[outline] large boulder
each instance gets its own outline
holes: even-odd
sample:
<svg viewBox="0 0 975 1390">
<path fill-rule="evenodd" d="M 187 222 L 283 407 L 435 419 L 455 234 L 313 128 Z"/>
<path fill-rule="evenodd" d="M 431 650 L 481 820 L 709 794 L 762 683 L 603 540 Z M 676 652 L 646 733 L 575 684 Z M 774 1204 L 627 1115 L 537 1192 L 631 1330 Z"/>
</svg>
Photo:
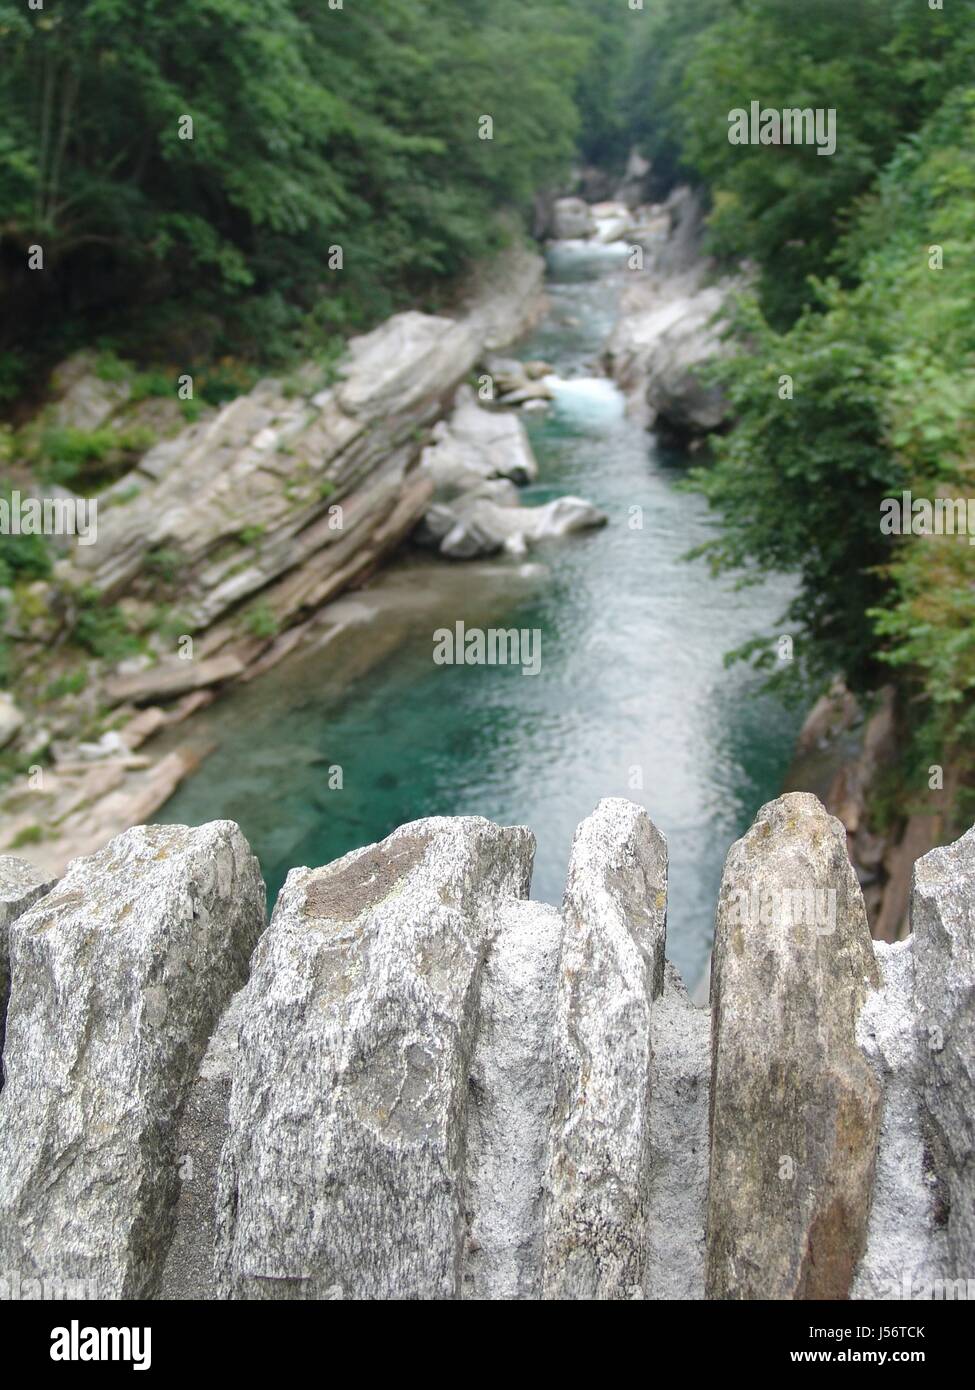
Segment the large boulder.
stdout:
<svg viewBox="0 0 975 1390">
<path fill-rule="evenodd" d="M 624 312 L 611 337 L 607 352 L 611 371 L 628 395 L 637 402 L 638 412 L 648 426 L 656 425 L 678 437 L 711 433 L 724 423 L 729 409 L 721 388 L 704 382 L 701 373 L 708 363 L 725 351 L 722 316 L 730 289 L 725 285 L 702 286 L 699 274 L 693 272 L 658 286 L 640 281 L 624 299 Z"/>
<path fill-rule="evenodd" d="M 433 487 L 433 499 L 414 535 L 416 541 L 452 559 L 465 559 L 493 555 L 503 550 L 522 556 L 531 545 L 605 523 L 608 518 L 589 503 L 574 497 L 561 498 L 540 507 L 521 508 L 516 486 L 535 480 L 538 471 L 525 428 L 516 414 L 482 408 L 468 385 L 458 391 L 450 420 L 439 423 L 434 432 L 435 442 L 424 451 L 420 472 Z M 520 369 L 529 394 L 542 384 L 531 377 L 546 365 L 534 363 Z M 492 358 L 503 381 L 510 385 L 515 378 L 514 366 Z"/>
<path fill-rule="evenodd" d="M 157 1288 L 173 1229 L 179 1175 L 174 1139 L 181 1110 L 218 1017 L 246 975 L 248 959 L 265 922 L 264 889 L 258 866 L 237 826 L 223 821 L 190 830 L 181 826 L 139 826 L 118 837 L 96 855 L 72 862 L 61 884 L 15 922 L 11 930 L 11 988 L 5 1057 L 6 1084 L 0 1098 L 0 1269 L 20 1271 L 22 1278 L 83 1281 L 90 1298 L 149 1298 Z"/>
<path fill-rule="evenodd" d="M 663 243 L 654 246 L 653 270 L 658 276 L 672 277 L 690 271 L 701 264 L 702 244 L 705 228 L 705 208 L 700 194 L 686 185 L 678 185 L 670 194 L 661 209 L 668 219 L 669 225 L 667 237 Z"/>
<path fill-rule="evenodd" d="M 514 555 L 522 555 L 536 545 L 584 530 L 601 527 L 607 523 L 607 515 L 584 499 L 566 496 L 537 507 L 504 506 L 488 496 L 473 494 L 460 499 L 449 508 L 454 524 L 445 530 L 446 510 L 435 517 L 435 527 L 442 535 L 437 548 L 442 555 L 455 559 L 468 559 L 497 553 L 503 550 Z"/>
<path fill-rule="evenodd" d="M 588 238 L 596 232 L 596 223 L 589 205 L 580 198 L 574 197 L 566 197 L 557 200 L 553 207 L 551 221 L 552 236 L 558 240 L 574 240 Z"/>
<path fill-rule="evenodd" d="M 648 375 L 646 401 L 656 424 L 678 438 L 710 433 L 721 427 L 728 417 L 728 402 L 721 387 L 705 380 L 702 374 L 707 365 L 725 350 L 722 337 L 724 326 L 719 317 L 725 307 L 727 296 L 723 287 L 710 286 L 685 299 L 676 300 L 648 325 L 652 336 L 645 367 Z"/>
<path fill-rule="evenodd" d="M 711 1167 L 708 1201 L 707 1296 L 743 1299 L 847 1298 L 865 1245 L 880 1127 L 881 1087 L 856 1038 L 857 1023 L 870 991 L 880 984 L 859 887 L 847 855 L 845 831 L 813 795 L 792 793 L 764 806 L 747 834 L 729 851 L 719 896 L 712 973 Z"/>
<path fill-rule="evenodd" d="M 651 162 L 642 156 L 638 150 L 634 148 L 630 152 L 624 174 L 613 195 L 616 200 L 633 210 L 642 204 L 646 196 L 652 170 Z"/>
<path fill-rule="evenodd" d="M 454 558 L 468 558 L 475 555 L 496 553 L 505 543 L 493 531 L 478 527 L 473 505 L 477 500 L 487 500 L 503 510 L 521 507 L 521 500 L 515 485 L 507 480 L 495 479 L 481 482 L 449 501 L 434 502 L 428 509 L 413 535 L 416 544 L 439 551 L 446 537 L 452 533 L 463 518 L 467 524 L 465 553 Z"/>
<path fill-rule="evenodd" d="M 349 415 L 374 418 L 413 407 L 436 394 L 437 387 L 456 379 L 458 363 L 463 363 L 468 370 L 473 364 L 482 345 L 477 333 L 469 322 L 437 317 L 414 311 L 407 311 L 393 317 L 368 334 L 350 340 L 344 381 L 338 393 L 339 406 Z"/>
<path fill-rule="evenodd" d="M 612 375 L 627 395 L 631 413 L 680 444 L 723 427 L 729 415 L 728 403 L 720 387 L 705 380 L 707 364 L 730 350 L 725 337 L 730 301 L 747 283 L 748 275 L 744 268 L 736 276 L 715 280 L 701 249 L 703 218 L 700 197 L 685 185 L 674 190 L 666 203 L 639 209 L 627 233 L 628 239 L 644 248 L 644 273 L 632 276 L 621 300 L 620 315 L 607 345 L 606 360 Z"/>
<path fill-rule="evenodd" d="M 434 428 L 434 443 L 424 451 L 420 465 L 433 482 L 436 500 L 440 501 L 470 490 L 485 480 L 506 479 L 521 486 L 537 479 L 538 468 L 523 424 L 516 414 L 505 411 L 490 411 L 480 406 L 471 388 L 465 385 L 457 392 L 452 415 Z"/>
<path fill-rule="evenodd" d="M 649 1237 L 651 1014 L 652 1002 L 663 992 L 667 883 L 667 844 L 644 811 L 626 800 L 606 800 L 578 828 L 573 843 L 563 907 L 565 924 L 554 1035 L 556 1094 L 548 1151 L 544 1221 L 543 1295 L 555 1299 L 626 1299 L 643 1293 Z"/>
<path fill-rule="evenodd" d="M 608 245 L 622 240 L 628 234 L 633 220 L 630 211 L 624 203 L 615 201 L 606 201 L 593 206 L 591 210 L 596 226 L 593 239 L 597 244 Z"/>
<path fill-rule="evenodd" d="M 230 1134 L 221 1165 L 217 1267 L 220 1292 L 228 1298 L 454 1298 L 463 1290 L 466 1119 L 481 973 L 501 908 L 508 900 L 526 898 L 534 843 L 530 833 L 475 819 L 435 819 L 404 826 L 381 843 L 348 855 L 325 869 L 291 871 L 257 955 L 245 996 L 230 1106 Z"/>
</svg>

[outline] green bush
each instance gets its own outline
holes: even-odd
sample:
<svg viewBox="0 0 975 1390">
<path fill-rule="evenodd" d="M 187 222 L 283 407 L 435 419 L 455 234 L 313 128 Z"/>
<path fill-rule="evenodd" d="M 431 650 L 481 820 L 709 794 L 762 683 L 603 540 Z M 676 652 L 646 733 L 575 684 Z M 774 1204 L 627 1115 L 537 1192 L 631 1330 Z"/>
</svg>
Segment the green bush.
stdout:
<svg viewBox="0 0 975 1390">
<path fill-rule="evenodd" d="M 78 595 L 79 607 L 72 635 L 75 641 L 93 655 L 111 664 L 115 664 L 142 651 L 137 638 L 130 631 L 121 612 L 117 607 L 104 605 L 96 591 L 86 588 Z"/>
</svg>

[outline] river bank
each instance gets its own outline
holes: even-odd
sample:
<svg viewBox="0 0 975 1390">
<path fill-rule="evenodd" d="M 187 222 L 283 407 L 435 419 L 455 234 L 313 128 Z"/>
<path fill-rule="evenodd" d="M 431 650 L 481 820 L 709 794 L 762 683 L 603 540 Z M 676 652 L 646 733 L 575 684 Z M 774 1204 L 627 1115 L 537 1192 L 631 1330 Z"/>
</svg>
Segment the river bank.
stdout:
<svg viewBox="0 0 975 1390">
<path fill-rule="evenodd" d="M 332 606 L 349 624 L 317 650 L 309 649 L 188 721 L 183 734 L 218 745 L 198 774 L 188 779 L 157 819 L 192 824 L 225 814 L 240 822 L 261 860 L 271 899 L 294 864 L 327 862 L 425 814 L 483 815 L 502 823 L 530 823 L 537 833 L 533 894 L 549 902 L 559 898 L 574 825 L 606 794 L 644 802 L 668 838 L 672 866 L 669 917 L 673 958 L 690 983 L 698 978 L 711 941 L 713 906 L 725 850 L 764 801 L 776 795 L 791 755 L 799 718 L 760 693 L 758 677 L 744 668 L 725 671 L 723 653 L 759 625 L 773 622 L 787 598 L 787 584 L 746 591 L 713 581 L 705 565 L 682 557 L 709 534 L 706 504 L 678 490 L 687 455 L 657 448 L 603 367 L 603 353 L 630 285 L 625 246 L 578 239 L 550 247 L 546 316 L 510 355 L 550 363 L 550 398 L 525 415 L 539 480 L 522 491 L 528 507 L 567 495 L 587 496 L 609 518 L 606 528 L 532 551 L 526 560 L 502 554 L 470 565 L 432 563 L 419 553 L 398 556 L 365 588 Z M 530 679 L 507 667 L 434 666 L 431 635 L 460 619 L 470 628 L 514 627 L 540 633 L 541 672 Z"/>
<path fill-rule="evenodd" d="M 109 429 L 132 438 L 152 420 L 162 435 L 126 475 L 100 494 L 98 540 L 85 547 L 59 537 L 60 554 L 51 577 L 9 591 L 6 635 L 16 649 L 17 681 L 2 710 L 4 757 L 16 772 L 3 797 L 3 849 L 16 849 L 48 873 L 59 873 L 73 856 L 89 852 L 121 829 L 149 818 L 200 760 L 200 747 L 182 742 L 162 753 L 158 737 L 210 703 L 227 687 L 267 671 L 312 634 L 329 600 L 373 575 L 423 517 L 435 488 L 417 465 L 460 385 L 482 356 L 521 336 L 541 312 L 543 262 L 518 242 L 494 263 L 479 268 L 449 319 L 414 312 L 397 315 L 364 338 L 353 339 L 336 379 L 328 381 L 313 363 L 286 382 L 269 380 L 188 426 L 158 401 L 134 401 L 128 385 L 102 379 L 88 357 L 56 374 L 55 399 L 37 422 L 37 431 Z M 71 638 L 81 622 L 92 641 L 82 652 Z"/>
<path fill-rule="evenodd" d="M 723 652 L 775 617 L 786 598 L 774 585 L 739 596 L 682 556 L 709 533 L 705 505 L 675 489 L 685 455 L 658 449 L 640 401 L 664 341 L 683 364 L 672 398 L 694 391 L 693 365 L 713 349 L 699 315 L 710 268 L 699 259 L 697 203 L 681 189 L 664 206 L 554 205 L 562 229 L 583 234 L 549 244 L 545 297 L 539 259 L 519 250 L 477 279 L 452 320 L 402 314 L 356 344 L 336 385 L 268 383 L 152 450 L 118 486 L 97 546 L 80 560 L 99 592 L 138 623 L 154 597 L 169 601 L 183 634 L 153 634 L 137 659 L 89 669 L 87 689 L 60 702 L 53 763 L 7 795 L 5 844 L 50 875 L 131 824 L 156 818 L 194 822 L 234 815 L 258 849 L 273 894 L 294 862 L 325 862 L 435 808 L 444 813 L 530 818 L 540 829 L 536 891 L 556 894 L 573 826 L 608 792 L 645 799 L 669 836 L 677 880 L 670 899 L 675 959 L 691 982 L 700 975 L 710 942 L 710 910 L 725 846 L 781 784 L 797 722 L 760 694 L 749 672 L 724 672 Z M 429 634 L 459 618 L 476 630 L 500 623 L 540 633 L 546 656 L 540 682 L 504 670 L 431 667 Z M 526 553 L 533 523 L 573 498 L 606 531 Z M 402 547 L 422 516 L 428 533 L 439 507 L 474 564 L 427 559 Z M 71 388 L 90 413 L 107 393 L 83 377 Z M 192 634 L 188 661 L 172 648 Z"/>
</svg>

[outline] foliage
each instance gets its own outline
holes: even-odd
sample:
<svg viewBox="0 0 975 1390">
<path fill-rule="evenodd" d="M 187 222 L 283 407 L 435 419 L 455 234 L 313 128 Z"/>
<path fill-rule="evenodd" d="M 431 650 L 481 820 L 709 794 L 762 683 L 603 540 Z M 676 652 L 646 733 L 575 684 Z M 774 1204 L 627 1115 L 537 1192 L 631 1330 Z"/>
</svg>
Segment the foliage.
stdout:
<svg viewBox="0 0 975 1390">
<path fill-rule="evenodd" d="M 851 284 L 812 282 L 816 301 L 785 334 L 770 328 L 755 301 L 743 305 L 738 325 L 745 348 L 721 368 L 738 422 L 729 436 L 717 444 L 714 471 L 699 470 L 695 481 L 721 512 L 724 528 L 709 550 L 717 567 L 797 568 L 802 588 L 790 616 L 809 640 L 801 649 L 807 668 L 822 676 L 841 668 L 858 689 L 875 685 L 886 664 L 913 698 L 918 746 L 959 758 L 975 733 L 975 551 L 967 536 L 881 535 L 880 501 L 909 490 L 915 498 L 975 499 L 975 168 L 975 87 L 953 91 L 919 131 L 902 142 L 869 195 L 859 200 L 837 258 Z M 781 401 L 776 390 L 781 373 L 795 378 L 795 400 Z"/>
<path fill-rule="evenodd" d="M 266 360 L 308 346 L 304 320 L 314 309 L 314 330 L 347 333 L 458 272 L 497 238 L 490 213 L 501 206 L 528 207 L 534 191 L 568 167 L 578 126 L 573 89 L 597 36 L 584 0 L 474 0 L 347 0 L 342 8 L 287 0 L 53 0 L 35 12 L 18 0 L 0 0 L 0 105 L 0 296 L 6 307 L 0 341 L 0 393 L 13 394 L 40 339 L 62 353 L 104 329 L 114 332 L 128 356 L 146 340 Z M 44 248 L 44 272 L 27 270 L 28 248 Z M 494 140 L 478 139 L 480 117 L 494 118 Z M 333 246 L 343 247 L 344 269 L 328 268 Z"/>
<path fill-rule="evenodd" d="M 122 613 L 117 607 L 103 604 L 97 591 L 85 588 L 78 595 L 79 603 L 73 631 L 74 640 L 93 655 L 111 664 L 115 664 L 131 656 L 138 654 L 141 648 L 138 639 L 129 631 Z"/>
<path fill-rule="evenodd" d="M 720 255 L 751 258 L 760 266 L 762 307 L 776 326 L 787 327 L 808 303 L 807 276 L 827 271 L 852 201 L 867 192 L 899 142 L 935 110 L 946 92 L 975 72 L 975 31 L 965 5 L 948 5 L 940 12 L 909 0 L 804 0 L 800 11 L 785 0 L 660 0 L 652 8 L 644 41 L 645 60 L 634 63 L 630 103 L 636 113 L 633 129 L 669 176 L 688 171 L 707 182 L 715 206 L 710 226 L 713 249 Z M 825 157 L 807 145 L 731 145 L 728 140 L 728 112 L 749 108 L 752 100 L 769 109 L 819 108 L 836 110 L 837 152 Z"/>
<path fill-rule="evenodd" d="M 881 599 L 882 586 L 873 571 L 886 554 L 879 528 L 880 499 L 902 486 L 904 472 L 881 438 L 882 393 L 874 366 L 885 345 L 882 333 L 866 330 L 835 284 L 819 286 L 826 314 L 808 311 L 788 334 L 779 334 L 767 324 L 754 301 L 743 301 L 735 325 L 748 347 L 718 367 L 738 423 L 729 435 L 714 442 L 715 466 L 695 471 L 694 481 L 723 516 L 721 534 L 708 548 L 715 568 L 799 571 L 800 591 L 786 616 L 797 642 L 800 668 L 824 678 L 841 668 L 860 689 L 875 673 L 872 631 L 864 610 Z M 780 382 L 787 377 L 793 382 L 794 400 L 782 400 Z"/>
</svg>

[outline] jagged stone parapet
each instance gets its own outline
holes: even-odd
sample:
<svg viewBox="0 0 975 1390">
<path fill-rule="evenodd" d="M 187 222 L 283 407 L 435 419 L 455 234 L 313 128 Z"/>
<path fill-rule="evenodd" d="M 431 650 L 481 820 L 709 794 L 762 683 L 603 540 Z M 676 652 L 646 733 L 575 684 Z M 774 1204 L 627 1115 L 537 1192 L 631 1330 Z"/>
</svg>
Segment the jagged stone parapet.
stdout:
<svg viewBox="0 0 975 1390">
<path fill-rule="evenodd" d="M 605 800 L 577 830 L 572 849 L 563 908 L 565 924 L 554 1035 L 556 1098 L 547 1161 L 543 1285 L 546 1298 L 629 1298 L 642 1294 L 648 1246 L 650 1155 L 651 1005 L 663 990 L 668 852 L 664 841 L 643 809 L 623 800 Z"/>
<path fill-rule="evenodd" d="M 230 1108 L 230 1131 L 221 1169 L 217 1270 L 221 1295 L 238 1298 L 455 1298 L 461 1294 L 466 1229 L 464 1185 L 466 1119 L 483 965 L 504 904 L 527 896 L 534 842 L 529 832 L 474 819 L 436 819 L 404 826 L 384 841 L 319 870 L 292 870 L 256 957 L 245 1000 Z"/>
<path fill-rule="evenodd" d="M 713 1055 L 707 1253 L 707 1294 L 713 1298 L 846 1298 L 865 1246 L 881 1116 L 881 1086 L 856 1041 L 856 1025 L 870 990 L 880 985 L 860 890 L 848 858 L 844 830 L 812 795 L 795 793 L 768 804 L 728 855 L 718 905 L 711 991 Z"/>
<path fill-rule="evenodd" d="M 66 879 L 12 922 L 7 1086 L 0 1098 L 0 1268 L 23 1279 L 83 1280 L 89 1297 L 509 1299 L 884 1298 L 956 1296 L 973 1248 L 972 946 L 975 832 L 917 864 L 912 939 L 874 952 L 841 828 L 813 796 L 789 795 L 767 805 L 729 855 L 718 905 L 711 1011 L 693 1006 L 665 952 L 667 845 L 643 809 L 622 800 L 603 801 L 576 832 L 562 909 L 528 900 L 533 836 L 474 818 L 420 820 L 324 868 L 293 870 L 245 975 L 265 915 L 257 865 L 235 825 L 137 828 L 71 868 Z M 15 865 L 6 910 L 24 886 Z"/>
<path fill-rule="evenodd" d="M 15 922 L 11 931 L 11 988 L 5 1057 L 6 1085 L 0 1099 L 0 1270 L 17 1270 L 22 1278 L 82 1282 L 90 1298 L 150 1297 L 157 1287 L 172 1231 L 178 1176 L 174 1137 L 182 1105 L 220 1013 L 245 978 L 248 959 L 265 921 L 264 890 L 258 866 L 238 828 L 227 821 L 195 829 L 165 825 L 130 829 L 92 857 L 73 861 L 60 885 Z"/>
</svg>

